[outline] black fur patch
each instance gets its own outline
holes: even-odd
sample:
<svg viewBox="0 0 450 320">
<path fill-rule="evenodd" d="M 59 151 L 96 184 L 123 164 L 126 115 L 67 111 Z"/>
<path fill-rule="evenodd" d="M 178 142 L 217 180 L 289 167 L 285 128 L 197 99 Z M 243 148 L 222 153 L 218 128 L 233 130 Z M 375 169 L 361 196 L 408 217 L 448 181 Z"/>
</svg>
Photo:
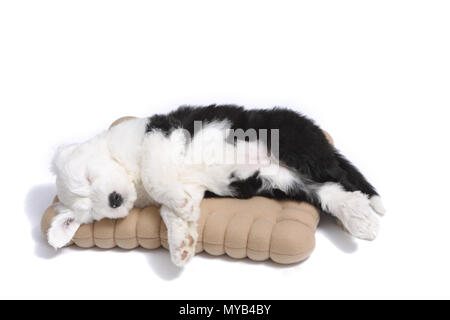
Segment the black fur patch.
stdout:
<svg viewBox="0 0 450 320">
<path fill-rule="evenodd" d="M 155 115 L 151 117 L 150 117 L 148 122 L 146 126 L 146 133 L 156 130 L 160 130 L 162 132 L 166 135 L 170 133 L 173 130 L 182 126 L 181 122 L 177 119 L 168 115 Z"/>
<path fill-rule="evenodd" d="M 245 179 L 241 180 L 234 181 L 230 183 L 229 187 L 232 191 L 234 197 L 241 199 L 247 199 L 255 196 L 262 185 L 262 181 L 259 177 L 259 171 L 256 171 L 253 175 Z"/>
</svg>

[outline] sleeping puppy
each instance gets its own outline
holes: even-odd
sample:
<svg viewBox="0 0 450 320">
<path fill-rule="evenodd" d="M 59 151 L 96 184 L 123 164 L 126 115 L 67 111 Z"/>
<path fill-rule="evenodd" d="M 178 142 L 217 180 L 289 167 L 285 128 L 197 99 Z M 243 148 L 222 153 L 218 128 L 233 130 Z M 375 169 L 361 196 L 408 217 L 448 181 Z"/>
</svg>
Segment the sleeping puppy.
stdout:
<svg viewBox="0 0 450 320">
<path fill-rule="evenodd" d="M 58 196 L 61 203 L 48 234 L 49 243 L 58 249 L 70 241 L 80 224 L 104 218 L 123 218 L 133 206 L 142 207 L 152 203 L 161 204 L 161 215 L 167 227 L 169 244 L 172 261 L 179 266 L 186 264 L 194 254 L 197 237 L 197 222 L 200 212 L 200 202 L 205 197 L 232 197 L 244 199 L 255 196 L 306 201 L 336 217 L 350 234 L 362 239 L 373 240 L 379 231 L 379 222 L 376 214 L 383 215 L 385 211 L 378 193 L 356 168 L 329 144 L 321 129 L 310 120 L 296 112 L 287 109 L 245 110 L 241 107 L 231 105 L 211 106 L 204 107 L 181 107 L 168 114 L 126 121 L 84 143 L 61 148 L 56 154 L 53 167 L 56 175 Z"/>
</svg>

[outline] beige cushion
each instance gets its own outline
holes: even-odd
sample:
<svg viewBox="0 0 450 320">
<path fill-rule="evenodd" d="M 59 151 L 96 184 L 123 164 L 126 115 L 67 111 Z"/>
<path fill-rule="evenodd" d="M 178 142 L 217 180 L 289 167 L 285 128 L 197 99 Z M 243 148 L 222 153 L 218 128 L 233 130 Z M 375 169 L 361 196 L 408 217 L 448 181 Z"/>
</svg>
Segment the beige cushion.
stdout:
<svg viewBox="0 0 450 320">
<path fill-rule="evenodd" d="M 315 232 L 319 219 L 318 211 L 310 204 L 291 201 L 280 201 L 259 197 L 255 197 L 251 199 L 243 200 L 226 198 L 204 199 L 201 205 L 201 216 L 198 227 L 199 238 L 196 249 L 196 253 L 204 251 L 213 255 L 227 255 L 234 258 L 249 258 L 256 261 L 271 259 L 277 263 L 286 264 L 302 261 L 310 255 L 315 245 Z M 133 208 L 126 218 L 117 220 L 105 219 L 94 223 L 81 226 L 73 238 L 73 244 L 83 248 L 98 247 L 106 249 L 117 247 L 128 249 L 132 249 L 140 246 L 147 249 L 154 249 L 162 246 L 168 249 L 167 236 L 167 230 L 159 215 L 159 207 L 150 206 L 143 209 Z M 42 232 L 45 236 L 52 220 L 56 214 L 53 204 L 45 211 L 41 225 Z"/>
</svg>

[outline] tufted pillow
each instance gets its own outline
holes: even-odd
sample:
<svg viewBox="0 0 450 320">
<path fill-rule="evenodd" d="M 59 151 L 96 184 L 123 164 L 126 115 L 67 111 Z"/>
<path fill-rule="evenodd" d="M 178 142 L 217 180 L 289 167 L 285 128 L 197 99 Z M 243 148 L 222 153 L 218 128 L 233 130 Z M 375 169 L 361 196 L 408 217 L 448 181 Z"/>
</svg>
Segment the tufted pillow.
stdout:
<svg viewBox="0 0 450 320">
<path fill-rule="evenodd" d="M 306 203 L 291 201 L 278 201 L 261 197 L 256 197 L 244 200 L 226 198 L 204 199 L 201 205 L 201 215 L 198 226 L 199 237 L 196 249 L 197 253 L 204 251 L 212 255 L 221 255 L 226 254 L 233 258 L 249 258 L 256 261 L 261 261 L 269 259 L 282 264 L 288 264 L 302 261 L 310 255 L 315 245 L 315 232 L 319 219 L 319 214 L 314 207 Z M 83 248 L 90 248 L 95 246 L 106 249 L 117 247 L 125 249 L 133 249 L 139 246 L 148 249 L 153 249 L 161 247 L 168 248 L 167 235 L 167 230 L 159 214 L 159 208 L 155 206 L 149 206 L 142 209 L 133 208 L 126 218 L 114 220 L 110 219 L 104 219 L 91 224 L 82 225 L 76 233 L 71 243 Z M 41 224 L 42 232 L 45 236 L 56 213 L 52 204 L 45 212 Z"/>
</svg>

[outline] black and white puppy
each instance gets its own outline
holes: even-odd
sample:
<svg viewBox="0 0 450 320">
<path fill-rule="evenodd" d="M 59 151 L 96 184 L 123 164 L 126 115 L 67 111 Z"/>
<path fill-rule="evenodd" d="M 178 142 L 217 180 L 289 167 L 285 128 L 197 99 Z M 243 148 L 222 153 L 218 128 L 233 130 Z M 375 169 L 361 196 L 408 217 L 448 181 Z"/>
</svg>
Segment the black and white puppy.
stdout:
<svg viewBox="0 0 450 320">
<path fill-rule="evenodd" d="M 60 148 L 55 156 L 53 168 L 57 178 L 57 190 L 60 201 L 59 214 L 54 220 L 48 234 L 49 243 L 58 249 L 70 241 L 80 224 L 104 218 L 119 218 L 125 216 L 132 206 L 142 207 L 152 203 L 161 204 L 161 215 L 167 227 L 172 261 L 179 266 L 186 264 L 194 254 L 197 237 L 196 233 L 200 202 L 205 197 L 223 197 L 248 198 L 255 196 L 306 201 L 339 219 L 350 234 L 362 239 L 373 240 L 379 231 L 379 221 L 376 214 L 383 215 L 385 211 L 380 198 L 374 188 L 357 169 L 330 144 L 323 132 L 314 122 L 294 111 L 282 108 L 249 110 L 233 105 L 212 105 L 205 107 L 181 107 L 169 114 L 129 120 L 118 125 L 83 143 Z"/>
</svg>

